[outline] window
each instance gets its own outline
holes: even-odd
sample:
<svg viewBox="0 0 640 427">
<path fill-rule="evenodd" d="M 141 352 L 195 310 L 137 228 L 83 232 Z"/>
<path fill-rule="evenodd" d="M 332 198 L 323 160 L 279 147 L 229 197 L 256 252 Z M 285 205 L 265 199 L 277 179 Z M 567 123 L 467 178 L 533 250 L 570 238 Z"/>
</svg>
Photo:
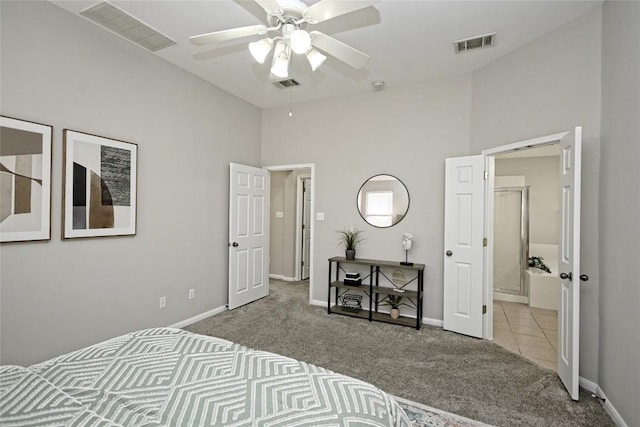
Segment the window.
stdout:
<svg viewBox="0 0 640 427">
<path fill-rule="evenodd" d="M 387 227 L 392 225 L 393 205 L 393 191 L 371 191 L 366 193 L 366 219 L 371 225 L 382 227 Z"/>
</svg>

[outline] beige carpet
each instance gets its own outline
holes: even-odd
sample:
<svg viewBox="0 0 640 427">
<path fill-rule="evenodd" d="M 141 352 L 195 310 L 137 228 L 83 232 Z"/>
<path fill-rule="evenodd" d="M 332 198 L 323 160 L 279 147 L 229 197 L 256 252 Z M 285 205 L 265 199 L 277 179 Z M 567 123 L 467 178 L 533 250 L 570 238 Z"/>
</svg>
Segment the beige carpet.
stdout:
<svg viewBox="0 0 640 427">
<path fill-rule="evenodd" d="M 425 326 L 420 330 L 337 315 L 327 315 L 325 309 L 308 305 L 308 284 L 271 281 L 271 295 L 246 306 L 211 317 L 185 328 L 190 331 L 224 338 L 252 348 L 273 352 L 327 368 L 334 371 L 367 381 L 396 396 L 496 426 L 614 426 L 599 401 L 582 390 L 579 402 L 572 402 L 555 372 L 541 367 L 493 343 L 448 332 L 436 327 Z"/>
</svg>

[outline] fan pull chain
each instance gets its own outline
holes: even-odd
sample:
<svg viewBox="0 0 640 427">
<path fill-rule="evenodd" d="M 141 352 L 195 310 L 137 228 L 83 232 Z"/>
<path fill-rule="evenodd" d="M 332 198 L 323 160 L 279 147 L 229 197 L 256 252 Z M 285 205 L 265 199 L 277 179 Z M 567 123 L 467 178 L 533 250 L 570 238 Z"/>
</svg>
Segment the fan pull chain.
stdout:
<svg viewBox="0 0 640 427">
<path fill-rule="evenodd" d="M 289 117 L 291 117 L 293 116 L 292 107 L 292 87 L 290 87 L 289 90 L 290 94 L 289 105 Z"/>
</svg>

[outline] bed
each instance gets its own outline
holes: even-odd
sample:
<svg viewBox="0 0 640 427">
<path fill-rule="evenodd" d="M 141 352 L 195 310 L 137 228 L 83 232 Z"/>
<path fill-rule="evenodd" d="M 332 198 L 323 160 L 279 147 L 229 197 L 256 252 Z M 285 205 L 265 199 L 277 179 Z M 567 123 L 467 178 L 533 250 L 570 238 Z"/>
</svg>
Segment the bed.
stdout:
<svg viewBox="0 0 640 427">
<path fill-rule="evenodd" d="M 229 341 L 170 328 L 154 328 L 128 334 L 28 367 L 0 366 L 0 426 L 15 426 L 197 426 L 382 426 L 411 427 L 410 421 L 394 399 L 373 385 L 302 362 L 271 353 L 249 349 Z"/>
</svg>

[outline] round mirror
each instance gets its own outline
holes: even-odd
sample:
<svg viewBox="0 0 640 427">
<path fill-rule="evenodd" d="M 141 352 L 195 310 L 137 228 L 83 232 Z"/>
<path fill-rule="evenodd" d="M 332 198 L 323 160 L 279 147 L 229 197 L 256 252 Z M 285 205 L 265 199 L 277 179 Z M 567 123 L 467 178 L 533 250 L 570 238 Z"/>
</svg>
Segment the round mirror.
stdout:
<svg viewBox="0 0 640 427">
<path fill-rule="evenodd" d="M 357 196 L 357 206 L 361 216 L 368 223 L 376 227 L 384 228 L 393 226 L 402 220 L 408 211 L 409 205 L 409 194 L 405 185 L 397 178 L 391 175 L 381 174 L 369 178 L 361 187 Z"/>
</svg>

